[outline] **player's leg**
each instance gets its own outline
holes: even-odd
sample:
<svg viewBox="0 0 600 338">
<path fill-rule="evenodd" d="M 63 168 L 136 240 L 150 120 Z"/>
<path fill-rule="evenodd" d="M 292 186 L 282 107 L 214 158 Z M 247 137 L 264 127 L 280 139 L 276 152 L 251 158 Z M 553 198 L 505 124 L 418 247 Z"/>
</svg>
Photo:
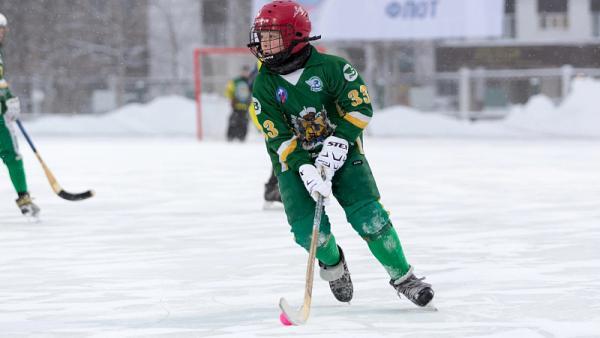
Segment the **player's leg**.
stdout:
<svg viewBox="0 0 600 338">
<path fill-rule="evenodd" d="M 277 178 L 286 215 L 296 242 L 308 251 L 310 247 L 314 214 L 316 204 L 306 190 L 301 179 L 297 173 L 287 171 L 280 174 Z M 321 221 L 316 256 L 319 261 L 320 275 L 323 279 L 329 282 L 332 292 L 337 299 L 343 302 L 348 302 L 352 299 L 353 290 L 349 272 L 342 252 L 330 230 L 330 225 L 328 216 L 324 212 Z"/>
<path fill-rule="evenodd" d="M 247 129 L 247 123 L 244 123 L 247 118 L 247 110 L 237 110 L 237 109 L 232 112 L 230 119 L 230 130 L 232 140 L 236 139 L 240 141 L 244 140 Z"/>
<path fill-rule="evenodd" d="M 389 214 L 383 207 L 379 201 L 380 196 L 372 173 L 366 158 L 356 148 L 349 154 L 345 165 L 335 174 L 333 182 L 333 192 L 339 202 L 345 210 L 347 220 L 366 242 L 370 250 L 390 275 L 393 286 L 398 281 L 402 282 L 411 278 L 412 270 L 405 256 L 398 236 L 389 218 Z M 433 295 L 430 286 L 423 283 L 420 293 L 409 299 L 419 305 L 423 306 L 423 302 L 429 297 L 429 291 Z"/>
<path fill-rule="evenodd" d="M 235 111 L 232 111 L 228 119 L 227 136 L 227 140 L 232 142 L 235 137 L 235 113 L 236 115 Z"/>
<path fill-rule="evenodd" d="M 265 201 L 276 201 L 281 202 L 281 196 L 278 183 L 277 178 L 274 174 L 273 170 L 271 170 L 270 174 L 271 174 L 268 180 L 265 185 L 264 197 Z"/>
<path fill-rule="evenodd" d="M 279 209 L 283 208 L 283 206 L 277 178 L 274 174 L 273 168 L 271 169 L 269 178 L 265 185 L 264 194 L 264 198 L 265 202 L 264 205 L 264 209 Z"/>
<path fill-rule="evenodd" d="M 25 172 L 23 162 L 19 151 L 14 128 L 13 128 L 11 123 L 6 122 L 4 118 L 0 118 L 0 156 L 7 167 L 12 184 L 18 195 L 16 202 L 22 213 L 25 215 L 37 216 L 39 209 L 32 201 L 29 195 Z"/>
<path fill-rule="evenodd" d="M 248 127 L 248 119 L 249 121 L 247 110 L 242 110 L 244 111 L 240 111 L 240 141 L 245 141 L 246 137 L 247 137 Z"/>
<path fill-rule="evenodd" d="M 310 196 L 306 190 L 298 174 L 290 171 L 286 171 L 278 175 L 279 186 L 284 207 L 288 222 L 291 226 L 291 231 L 297 244 L 309 251 L 310 246 L 314 214 L 316 203 Z M 335 238 L 331 233 L 329 220 L 327 214 L 323 213 L 321 220 L 316 256 L 319 260 L 329 264 L 334 264 L 338 262 L 340 257 L 336 244 Z"/>
</svg>

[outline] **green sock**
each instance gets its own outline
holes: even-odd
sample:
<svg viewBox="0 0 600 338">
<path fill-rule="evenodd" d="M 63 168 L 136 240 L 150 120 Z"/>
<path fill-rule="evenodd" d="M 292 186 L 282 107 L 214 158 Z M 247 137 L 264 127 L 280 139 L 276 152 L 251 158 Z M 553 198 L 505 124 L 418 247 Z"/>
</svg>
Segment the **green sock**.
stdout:
<svg viewBox="0 0 600 338">
<path fill-rule="evenodd" d="M 336 242 L 335 237 L 331 234 L 328 241 L 322 246 L 318 246 L 316 256 L 318 260 L 322 262 L 326 265 L 332 266 L 337 264 L 340 260 L 340 254 Z"/>
<path fill-rule="evenodd" d="M 12 183 L 14 187 L 17 192 L 24 192 L 28 190 L 25 173 L 23 163 L 21 159 L 17 161 L 11 162 L 7 165 Z"/>
<path fill-rule="evenodd" d="M 367 239 L 367 243 L 370 250 L 387 271 L 392 279 L 397 279 L 408 273 L 410 266 L 405 257 L 400 241 L 396 232 L 392 225 L 390 224 L 382 233 L 378 234 L 375 238 Z"/>
</svg>

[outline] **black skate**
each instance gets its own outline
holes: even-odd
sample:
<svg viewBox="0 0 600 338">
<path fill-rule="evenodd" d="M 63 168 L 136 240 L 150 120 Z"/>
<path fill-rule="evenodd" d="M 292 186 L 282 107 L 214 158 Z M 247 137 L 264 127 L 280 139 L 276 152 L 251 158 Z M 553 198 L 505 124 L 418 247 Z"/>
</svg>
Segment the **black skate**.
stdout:
<svg viewBox="0 0 600 338">
<path fill-rule="evenodd" d="M 421 307 L 427 306 L 434 297 L 434 292 L 430 284 L 423 282 L 424 277 L 422 278 L 418 278 L 412 273 L 412 266 L 408 273 L 404 276 L 396 280 L 390 280 L 390 283 L 398 293 L 398 296 L 403 295 L 413 303 Z"/>
<path fill-rule="evenodd" d="M 353 296 L 353 286 L 348 268 L 344 256 L 342 249 L 338 246 L 340 254 L 340 262 L 334 266 L 328 266 L 319 261 L 320 273 L 321 278 L 329 282 L 330 288 L 335 298 L 341 302 L 350 302 Z"/>
<path fill-rule="evenodd" d="M 20 194 L 20 196 L 16 201 L 16 203 L 19 208 L 24 216 L 30 217 L 37 218 L 40 212 L 40 208 L 35 204 L 33 203 L 31 198 L 29 194 L 27 193 L 23 193 L 25 194 Z"/>
<path fill-rule="evenodd" d="M 272 202 L 282 202 L 281 196 L 277 184 L 273 186 L 269 186 L 269 184 L 265 185 L 265 190 L 264 197 L 265 201 Z"/>
<path fill-rule="evenodd" d="M 281 196 L 276 178 L 273 175 L 270 180 L 265 185 L 264 199 L 265 201 L 263 209 L 268 210 L 278 210 L 283 209 L 283 206 Z"/>
</svg>

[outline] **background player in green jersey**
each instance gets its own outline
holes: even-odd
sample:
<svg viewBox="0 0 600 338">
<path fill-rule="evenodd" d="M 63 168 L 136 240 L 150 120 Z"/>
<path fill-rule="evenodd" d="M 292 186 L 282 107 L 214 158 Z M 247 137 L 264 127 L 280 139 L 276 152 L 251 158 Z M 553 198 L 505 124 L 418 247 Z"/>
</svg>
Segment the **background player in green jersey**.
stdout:
<svg viewBox="0 0 600 338">
<path fill-rule="evenodd" d="M 247 113 L 251 99 L 250 68 L 247 66 L 243 66 L 240 75 L 228 81 L 225 94 L 230 101 L 232 111 L 228 121 L 227 138 L 228 142 L 237 139 L 240 141 L 244 141 L 247 135 L 248 123 L 248 118 Z"/>
<path fill-rule="evenodd" d="M 327 200 L 333 195 L 344 209 L 347 220 L 366 242 L 370 250 L 391 276 L 390 283 L 397 291 L 419 306 L 426 306 L 434 296 L 431 286 L 415 276 L 412 267 L 406 259 L 397 234 L 386 211 L 379 201 L 380 195 L 362 147 L 362 132 L 372 117 L 372 107 L 367 87 L 353 66 L 341 57 L 319 53 L 309 42 L 320 37 L 310 37 L 311 25 L 306 9 L 292 1 L 274 1 L 262 7 L 255 19 L 251 30 L 249 48 L 263 64 L 253 86 L 253 103 L 257 118 L 266 136 L 266 145 L 277 176 L 287 218 L 297 243 L 305 248 L 309 248 L 316 199 L 321 195 Z M 353 286 L 343 253 L 330 229 L 329 218 L 325 214 L 322 218 L 317 253 L 321 277 L 329 282 L 333 294 L 339 301 L 349 302 L 353 295 Z M 326 174 L 325 179 L 319 174 L 322 169 Z"/>
<path fill-rule="evenodd" d="M 27 216 L 37 217 L 39 213 L 40 209 L 33 203 L 28 191 L 25 173 L 22 159 L 19 153 L 14 127 L 14 121 L 19 118 L 20 112 L 20 102 L 18 97 L 13 96 L 4 77 L 4 63 L 3 42 L 7 32 L 7 20 L 5 16 L 0 13 L 0 156 L 7 167 L 13 185 L 18 195 L 16 202 L 22 213 Z"/>
</svg>

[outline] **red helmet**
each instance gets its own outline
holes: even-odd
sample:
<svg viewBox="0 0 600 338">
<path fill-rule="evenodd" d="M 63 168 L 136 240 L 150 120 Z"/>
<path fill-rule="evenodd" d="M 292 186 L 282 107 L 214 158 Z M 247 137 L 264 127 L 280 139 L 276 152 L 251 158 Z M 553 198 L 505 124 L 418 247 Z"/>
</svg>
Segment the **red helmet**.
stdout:
<svg viewBox="0 0 600 338">
<path fill-rule="evenodd" d="M 254 20 L 250 33 L 250 42 L 248 45 L 254 55 L 268 65 L 274 65 L 282 63 L 291 55 L 299 51 L 308 44 L 309 41 L 317 39 L 321 37 L 309 37 L 311 30 L 311 22 L 308 16 L 308 12 L 302 6 L 291 0 L 276 0 L 263 6 L 258 13 Z M 279 40 L 278 46 L 282 47 L 280 51 L 272 52 L 266 46 L 272 46 L 271 41 L 266 40 Z M 277 37 L 270 36 L 269 32 L 280 32 Z"/>
</svg>

